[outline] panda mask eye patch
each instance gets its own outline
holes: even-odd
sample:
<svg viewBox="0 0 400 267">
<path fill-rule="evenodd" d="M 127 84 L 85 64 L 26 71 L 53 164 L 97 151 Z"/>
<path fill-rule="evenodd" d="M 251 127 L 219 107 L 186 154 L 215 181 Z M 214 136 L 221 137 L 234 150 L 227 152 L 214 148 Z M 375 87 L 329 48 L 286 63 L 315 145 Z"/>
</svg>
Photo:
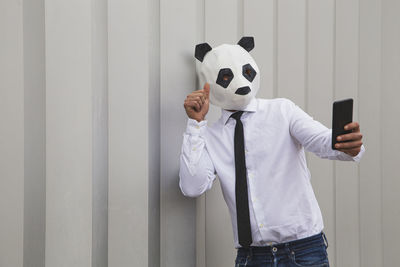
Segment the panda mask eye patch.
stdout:
<svg viewBox="0 0 400 267">
<path fill-rule="evenodd" d="M 234 76 L 232 70 L 229 68 L 224 68 L 220 70 L 217 78 L 216 83 L 223 87 L 223 88 L 227 88 L 229 84 L 232 80 Z"/>
<path fill-rule="evenodd" d="M 201 87 L 206 83 L 210 83 L 210 100 L 211 104 L 215 105 L 228 110 L 243 110 L 257 94 L 260 84 L 259 69 L 250 52 L 255 46 L 253 37 L 244 37 L 236 44 L 223 44 L 213 48 L 207 43 L 198 44 L 195 48 L 196 68 L 199 82 Z"/>
<path fill-rule="evenodd" d="M 243 71 L 242 73 L 245 78 L 251 82 L 253 81 L 257 73 L 252 67 L 250 64 L 247 64 L 243 65 Z"/>
</svg>

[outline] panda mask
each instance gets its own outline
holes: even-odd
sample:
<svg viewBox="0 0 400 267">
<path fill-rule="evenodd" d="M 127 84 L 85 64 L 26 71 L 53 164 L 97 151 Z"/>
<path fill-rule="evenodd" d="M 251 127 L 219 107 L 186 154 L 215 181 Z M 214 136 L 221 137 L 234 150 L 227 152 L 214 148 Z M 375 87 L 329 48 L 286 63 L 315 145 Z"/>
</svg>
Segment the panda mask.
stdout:
<svg viewBox="0 0 400 267">
<path fill-rule="evenodd" d="M 223 44 L 212 49 L 209 44 L 205 43 L 196 45 L 195 52 L 197 74 L 201 87 L 206 83 L 210 83 L 210 102 L 215 105 L 227 110 L 243 110 L 255 96 L 259 89 L 260 83 L 259 69 L 255 61 L 249 53 L 254 47 L 254 37 L 243 37 L 237 44 L 233 45 L 227 44 Z"/>
</svg>

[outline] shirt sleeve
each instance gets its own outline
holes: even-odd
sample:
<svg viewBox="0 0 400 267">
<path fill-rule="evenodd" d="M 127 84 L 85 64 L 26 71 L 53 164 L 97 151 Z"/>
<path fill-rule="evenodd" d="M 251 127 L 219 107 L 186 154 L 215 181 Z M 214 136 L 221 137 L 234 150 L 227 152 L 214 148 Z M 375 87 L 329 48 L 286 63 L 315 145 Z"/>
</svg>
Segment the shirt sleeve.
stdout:
<svg viewBox="0 0 400 267">
<path fill-rule="evenodd" d="M 185 132 L 183 135 L 183 142 L 180 155 L 179 186 L 184 195 L 190 197 L 197 197 L 199 196 L 212 187 L 212 183 L 216 176 L 214 167 L 206 147 L 205 137 L 205 133 L 207 130 L 207 121 L 198 122 L 195 120 L 188 118 L 187 127 Z"/>
<path fill-rule="evenodd" d="M 350 161 L 359 162 L 365 151 L 364 145 L 362 145 L 361 150 L 357 155 L 353 157 L 343 152 L 331 149 L 332 134 L 332 130 L 315 120 L 290 100 L 288 100 L 288 109 L 290 120 L 290 133 L 306 150 L 312 152 L 321 158 L 325 158 L 333 160 Z"/>
</svg>

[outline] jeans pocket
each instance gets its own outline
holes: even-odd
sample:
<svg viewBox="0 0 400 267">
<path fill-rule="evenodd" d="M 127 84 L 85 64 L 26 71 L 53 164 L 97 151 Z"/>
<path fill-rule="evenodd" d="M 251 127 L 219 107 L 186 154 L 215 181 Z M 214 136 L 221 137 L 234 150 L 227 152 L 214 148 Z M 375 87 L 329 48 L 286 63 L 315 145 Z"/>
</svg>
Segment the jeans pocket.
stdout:
<svg viewBox="0 0 400 267">
<path fill-rule="evenodd" d="M 300 267 L 329 267 L 329 263 L 327 254 L 325 246 L 323 246 L 318 247 L 314 247 L 298 251 L 292 251 L 291 255 L 291 259 L 294 265 Z"/>
<path fill-rule="evenodd" d="M 240 257 L 238 255 L 235 261 L 235 267 L 240 267 L 245 266 L 246 262 L 247 262 L 247 258 L 245 257 Z"/>
</svg>

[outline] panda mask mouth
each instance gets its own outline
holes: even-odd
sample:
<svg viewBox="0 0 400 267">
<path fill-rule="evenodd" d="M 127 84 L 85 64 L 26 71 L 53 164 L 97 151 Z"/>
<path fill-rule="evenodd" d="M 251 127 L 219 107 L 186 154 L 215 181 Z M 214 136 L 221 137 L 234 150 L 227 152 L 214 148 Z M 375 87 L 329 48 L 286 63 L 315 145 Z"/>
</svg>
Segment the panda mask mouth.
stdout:
<svg viewBox="0 0 400 267">
<path fill-rule="evenodd" d="M 205 43 L 197 45 L 195 50 L 196 64 L 196 68 L 199 80 L 199 86 L 203 87 L 205 83 L 210 83 L 210 102 L 215 105 L 228 110 L 243 110 L 255 96 L 259 89 L 260 79 L 258 66 L 252 57 L 249 53 L 254 47 L 254 37 L 244 37 L 236 44 L 232 45 L 228 44 L 224 44 L 214 48 Z"/>
<path fill-rule="evenodd" d="M 250 93 L 251 90 L 249 86 L 246 86 L 238 88 L 235 92 L 235 94 L 242 95 L 248 95 L 246 94 Z"/>
</svg>

